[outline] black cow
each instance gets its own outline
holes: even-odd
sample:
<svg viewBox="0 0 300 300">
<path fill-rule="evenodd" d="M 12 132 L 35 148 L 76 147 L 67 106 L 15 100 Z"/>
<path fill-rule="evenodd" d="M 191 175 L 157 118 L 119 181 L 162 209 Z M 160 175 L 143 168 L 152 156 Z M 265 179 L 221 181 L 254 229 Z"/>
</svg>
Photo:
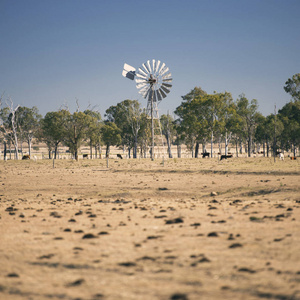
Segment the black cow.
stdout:
<svg viewBox="0 0 300 300">
<path fill-rule="evenodd" d="M 230 158 L 234 157 L 233 156 L 232 154 L 228 155 L 221 155 L 221 156 L 220 160 Z"/>
<path fill-rule="evenodd" d="M 210 153 L 206 152 L 202 153 L 201 154 L 203 158 L 211 156 L 210 155 Z"/>
<path fill-rule="evenodd" d="M 117 154 L 117 157 L 121 159 L 123 159 L 122 155 L 121 154 Z"/>
</svg>

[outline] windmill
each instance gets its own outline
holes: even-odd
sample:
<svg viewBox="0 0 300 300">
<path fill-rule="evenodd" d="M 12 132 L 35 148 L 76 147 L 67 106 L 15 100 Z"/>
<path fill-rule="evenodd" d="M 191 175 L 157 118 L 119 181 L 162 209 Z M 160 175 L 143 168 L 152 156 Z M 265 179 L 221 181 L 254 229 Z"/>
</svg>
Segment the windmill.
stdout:
<svg viewBox="0 0 300 300">
<path fill-rule="evenodd" d="M 135 79 L 137 88 L 139 93 L 147 100 L 147 114 L 151 119 L 151 137 L 152 141 L 151 150 L 151 158 L 153 161 L 154 155 L 154 118 L 158 118 L 158 111 L 157 106 L 160 101 L 167 96 L 170 91 L 172 79 L 171 74 L 168 67 L 163 63 L 158 60 L 157 61 L 153 59 L 152 61 L 149 60 L 145 63 L 137 70 L 133 67 L 125 63 L 122 74 L 125 77 L 131 80 Z"/>
</svg>

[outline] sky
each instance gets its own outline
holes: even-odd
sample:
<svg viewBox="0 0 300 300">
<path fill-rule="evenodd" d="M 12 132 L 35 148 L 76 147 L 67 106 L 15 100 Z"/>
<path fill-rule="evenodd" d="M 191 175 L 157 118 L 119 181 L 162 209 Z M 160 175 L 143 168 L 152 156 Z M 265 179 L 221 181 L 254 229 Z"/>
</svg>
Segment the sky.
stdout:
<svg viewBox="0 0 300 300">
<path fill-rule="evenodd" d="M 159 114 L 172 113 L 181 103 L 183 97 L 195 87 L 200 87 L 208 93 L 229 91 L 235 101 L 242 93 L 250 100 L 257 99 L 259 106 L 258 110 L 265 116 L 274 113 L 274 107 L 281 108 L 292 99 L 283 89 L 285 82 L 295 74 L 300 72 L 300 0 L 180 0 L 155 0 L 149 1 L 135 0 L 0 0 L 0 94 L 5 99 L 11 98 L 14 104 L 29 107 L 36 106 L 43 116 L 48 112 L 58 110 L 67 106 L 71 112 L 77 110 L 77 104 L 82 111 L 88 108 L 98 110 L 104 119 L 105 110 L 126 99 L 137 100 L 146 108 L 146 100 L 139 94 L 134 82 L 121 76 L 124 62 L 138 69 L 145 61 L 154 59 L 162 61 L 169 67 L 173 79 L 171 92 L 159 105 Z"/>
</svg>

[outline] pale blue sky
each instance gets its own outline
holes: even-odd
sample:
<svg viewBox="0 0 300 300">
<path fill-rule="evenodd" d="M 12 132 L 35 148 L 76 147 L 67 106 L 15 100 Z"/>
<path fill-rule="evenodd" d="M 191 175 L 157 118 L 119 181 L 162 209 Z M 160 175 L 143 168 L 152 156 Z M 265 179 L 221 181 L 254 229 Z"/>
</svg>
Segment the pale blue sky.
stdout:
<svg viewBox="0 0 300 300">
<path fill-rule="evenodd" d="M 144 107 L 147 103 L 138 93 L 133 82 L 121 76 L 122 69 L 125 62 L 137 68 L 148 59 L 159 59 L 169 66 L 173 79 L 173 86 L 169 95 L 160 104 L 160 114 L 174 111 L 181 102 L 181 97 L 198 85 L 208 93 L 229 91 L 235 100 L 242 92 L 249 100 L 258 99 L 259 111 L 266 115 L 274 112 L 274 103 L 279 110 L 291 98 L 283 89 L 286 80 L 300 71 L 300 0 L 206 0 L 165 1 L 121 0 L 0 0 L 0 94 L 5 93 L 5 98 L 10 96 L 16 104 L 29 107 L 37 106 L 41 114 L 58 110 L 65 102 L 74 112 L 77 98 L 82 111 L 90 105 L 99 110 L 103 116 L 108 107 L 126 99 L 138 99 Z"/>
</svg>

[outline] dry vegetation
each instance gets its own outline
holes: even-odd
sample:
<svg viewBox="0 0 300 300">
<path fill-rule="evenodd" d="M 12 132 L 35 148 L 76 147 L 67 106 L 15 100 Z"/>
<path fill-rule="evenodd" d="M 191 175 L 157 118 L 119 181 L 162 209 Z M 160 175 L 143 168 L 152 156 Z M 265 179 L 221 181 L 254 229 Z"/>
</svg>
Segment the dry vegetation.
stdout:
<svg viewBox="0 0 300 300">
<path fill-rule="evenodd" d="M 203 159 L 135 160 L 109 160 L 108 168 L 105 160 L 56 161 L 54 169 L 51 161 L 0 161 L 0 299 L 147 299 L 273 299 L 277 300 L 300 299 L 300 160 L 275 161 L 267 158 L 234 158 L 230 160 Z"/>
</svg>

